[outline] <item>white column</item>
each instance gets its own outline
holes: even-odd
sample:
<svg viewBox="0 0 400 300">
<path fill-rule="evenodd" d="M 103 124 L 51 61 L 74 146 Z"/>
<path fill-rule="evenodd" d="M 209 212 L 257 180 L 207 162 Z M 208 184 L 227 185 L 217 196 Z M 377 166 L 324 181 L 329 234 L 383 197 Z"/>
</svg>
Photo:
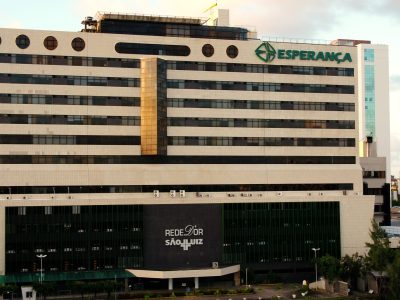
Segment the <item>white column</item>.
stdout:
<svg viewBox="0 0 400 300">
<path fill-rule="evenodd" d="M 168 290 L 173 290 L 173 280 L 174 279 L 170 278 L 168 280 Z"/>
<path fill-rule="evenodd" d="M 195 285 L 195 289 L 199 289 L 199 277 L 195 277 L 194 280 Z"/>
</svg>

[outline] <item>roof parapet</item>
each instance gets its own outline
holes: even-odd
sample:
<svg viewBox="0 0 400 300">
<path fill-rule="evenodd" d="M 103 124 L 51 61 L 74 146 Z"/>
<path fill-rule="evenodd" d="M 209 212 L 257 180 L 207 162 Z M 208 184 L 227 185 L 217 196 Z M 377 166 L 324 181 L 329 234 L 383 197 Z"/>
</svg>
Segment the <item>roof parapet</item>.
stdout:
<svg viewBox="0 0 400 300">
<path fill-rule="evenodd" d="M 208 20 L 204 18 L 182 17 L 178 17 L 155 15 L 132 14 L 124 13 L 101 12 L 97 12 L 95 17 L 97 21 L 108 20 L 115 20 L 136 21 L 143 22 L 166 23 L 180 24 L 193 25 L 202 25 Z"/>
</svg>

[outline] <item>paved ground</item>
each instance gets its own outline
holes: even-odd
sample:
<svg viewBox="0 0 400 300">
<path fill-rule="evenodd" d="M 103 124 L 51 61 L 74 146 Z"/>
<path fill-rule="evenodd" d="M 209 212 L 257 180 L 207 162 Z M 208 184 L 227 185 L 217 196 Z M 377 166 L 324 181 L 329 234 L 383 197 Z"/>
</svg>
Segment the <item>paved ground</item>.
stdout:
<svg viewBox="0 0 400 300">
<path fill-rule="evenodd" d="M 300 285 L 296 285 L 292 284 L 283 285 L 279 284 L 280 285 L 266 285 L 254 286 L 256 293 L 248 295 L 225 295 L 217 297 L 215 296 L 204 296 L 196 299 L 207 300 L 262 300 L 269 299 L 273 297 L 279 297 L 279 299 L 293 299 L 292 296 L 296 292 L 296 299 L 300 299 L 303 298 L 298 291 L 300 289 Z M 333 296 L 321 293 L 313 296 L 322 299 L 325 298 L 331 297 Z M 178 297 L 175 299 L 184 300 L 188 300 L 188 297 Z"/>
</svg>

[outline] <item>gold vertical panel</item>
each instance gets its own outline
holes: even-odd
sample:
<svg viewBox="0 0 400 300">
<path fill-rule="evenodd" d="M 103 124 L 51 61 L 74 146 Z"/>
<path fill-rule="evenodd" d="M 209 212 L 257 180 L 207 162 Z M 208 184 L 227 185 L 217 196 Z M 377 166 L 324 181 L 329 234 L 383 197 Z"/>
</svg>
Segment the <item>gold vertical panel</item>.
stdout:
<svg viewBox="0 0 400 300">
<path fill-rule="evenodd" d="M 141 104 L 141 155 L 167 155 L 167 144 L 168 140 L 167 133 L 167 108 L 166 67 L 166 63 L 164 60 L 156 58 L 145 58 L 141 60 Z"/>
<path fill-rule="evenodd" d="M 140 102 L 141 110 L 141 155 L 157 155 L 157 58 L 147 58 L 145 59 L 141 59 L 141 104 Z"/>
</svg>

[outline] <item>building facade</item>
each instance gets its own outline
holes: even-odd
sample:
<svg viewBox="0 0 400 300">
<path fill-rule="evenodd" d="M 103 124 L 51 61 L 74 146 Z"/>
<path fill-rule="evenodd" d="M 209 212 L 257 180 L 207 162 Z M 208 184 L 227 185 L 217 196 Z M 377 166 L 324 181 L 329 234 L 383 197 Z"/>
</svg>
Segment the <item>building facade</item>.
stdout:
<svg viewBox="0 0 400 300">
<path fill-rule="evenodd" d="M 123 277 L 125 269 L 135 276 L 168 279 L 170 289 L 174 278 L 225 276 L 247 267 L 262 273 L 312 268 L 313 248 L 321 248 L 320 253 L 338 256 L 364 252 L 374 205 L 374 196 L 363 196 L 363 179 L 358 154 L 358 48 L 351 46 L 266 42 L 252 38 L 247 29 L 225 26 L 206 26 L 198 19 L 103 14 L 94 19 L 86 19 L 83 32 L 64 32 L 12 29 L 0 29 L 0 165 L 2 177 L 0 184 L 0 272 L 3 281 L 28 282 L 38 280 L 39 254 L 48 255 L 43 261 L 46 280 L 67 280 Z"/>
<path fill-rule="evenodd" d="M 367 141 L 368 136 L 370 138 L 369 149 L 362 149 L 362 156 L 367 157 L 367 156 L 382 157 L 386 158 L 386 169 L 385 182 L 390 183 L 391 174 L 390 161 L 390 146 L 389 91 L 389 76 L 388 45 L 377 45 L 369 43 L 361 43 L 357 45 L 358 53 L 359 73 L 363 75 L 359 77 L 359 96 L 360 118 L 360 128 L 359 137 L 360 141 Z"/>
<path fill-rule="evenodd" d="M 390 150 L 389 77 L 388 48 L 386 45 L 376 45 L 368 43 L 361 43 L 357 45 L 358 51 L 359 73 L 364 75 L 359 77 L 360 132 L 359 137 L 362 147 L 360 147 L 362 159 L 361 164 L 364 171 L 364 194 L 376 195 L 375 208 L 375 219 L 382 225 L 391 225 L 391 217 L 390 210 L 391 204 L 390 185 L 391 181 Z M 382 162 L 377 163 L 378 159 Z"/>
</svg>

